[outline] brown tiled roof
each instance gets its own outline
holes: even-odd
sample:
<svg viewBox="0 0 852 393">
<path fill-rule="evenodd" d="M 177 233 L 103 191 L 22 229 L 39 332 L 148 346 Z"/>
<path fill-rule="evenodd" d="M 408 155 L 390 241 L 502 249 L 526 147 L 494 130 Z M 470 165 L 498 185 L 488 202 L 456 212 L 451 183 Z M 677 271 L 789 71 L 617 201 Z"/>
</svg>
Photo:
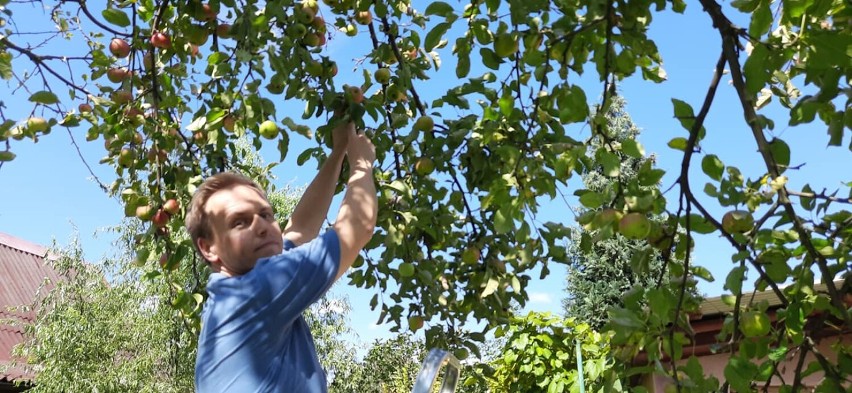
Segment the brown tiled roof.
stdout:
<svg viewBox="0 0 852 393">
<path fill-rule="evenodd" d="M 20 310 L 10 310 L 10 308 L 27 307 L 33 304 L 40 289 L 48 282 L 55 282 L 58 278 L 58 274 L 45 262 L 48 255 L 48 249 L 4 233 L 0 232 L 0 289 L 0 381 L 31 380 L 32 376 L 25 367 L 6 368 L 12 359 L 11 350 L 17 344 L 23 341 L 23 330 L 20 324 L 5 322 L 12 320 L 25 323 L 32 321 L 35 315 L 32 311 Z"/>
<path fill-rule="evenodd" d="M 723 301 L 721 296 L 711 298 L 705 299 L 701 304 L 699 308 L 700 312 L 703 317 L 714 317 L 733 312 L 733 307 Z M 765 300 L 770 308 L 780 306 L 782 303 L 773 290 L 765 290 L 747 293 L 743 295 L 743 301 L 750 301 L 755 304 Z M 827 292 L 827 286 L 823 283 L 818 283 L 813 286 L 814 292 Z M 844 279 L 836 279 L 833 284 L 839 289 L 844 289 Z"/>
</svg>

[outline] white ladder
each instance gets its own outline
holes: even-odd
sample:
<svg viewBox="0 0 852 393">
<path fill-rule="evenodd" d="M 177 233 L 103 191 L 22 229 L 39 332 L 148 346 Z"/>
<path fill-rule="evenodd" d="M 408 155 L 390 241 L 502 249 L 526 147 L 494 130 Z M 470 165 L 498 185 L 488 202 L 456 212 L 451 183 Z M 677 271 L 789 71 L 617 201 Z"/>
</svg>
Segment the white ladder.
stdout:
<svg viewBox="0 0 852 393">
<path fill-rule="evenodd" d="M 461 368 L 459 360 L 452 354 L 444 350 L 435 348 L 430 351 L 425 358 L 421 369 L 417 377 L 412 393 L 430 393 L 439 375 L 442 368 L 446 367 L 440 393 L 453 393 L 459 380 Z"/>
</svg>

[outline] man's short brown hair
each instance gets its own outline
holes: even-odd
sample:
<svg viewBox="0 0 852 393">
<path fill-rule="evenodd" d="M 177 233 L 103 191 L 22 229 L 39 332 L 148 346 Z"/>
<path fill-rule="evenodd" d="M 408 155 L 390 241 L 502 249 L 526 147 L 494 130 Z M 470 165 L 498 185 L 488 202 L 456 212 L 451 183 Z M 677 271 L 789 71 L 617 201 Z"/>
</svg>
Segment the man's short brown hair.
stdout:
<svg viewBox="0 0 852 393">
<path fill-rule="evenodd" d="M 185 221 L 186 227 L 195 248 L 198 252 L 198 244 L 197 242 L 199 238 L 210 238 L 211 234 L 211 228 L 205 210 L 206 203 L 213 194 L 219 191 L 232 188 L 239 185 L 244 185 L 252 188 L 256 190 L 265 198 L 267 198 L 266 193 L 257 183 L 246 177 L 240 174 L 232 172 L 223 172 L 208 178 L 197 188 L 192 197 Z"/>
</svg>

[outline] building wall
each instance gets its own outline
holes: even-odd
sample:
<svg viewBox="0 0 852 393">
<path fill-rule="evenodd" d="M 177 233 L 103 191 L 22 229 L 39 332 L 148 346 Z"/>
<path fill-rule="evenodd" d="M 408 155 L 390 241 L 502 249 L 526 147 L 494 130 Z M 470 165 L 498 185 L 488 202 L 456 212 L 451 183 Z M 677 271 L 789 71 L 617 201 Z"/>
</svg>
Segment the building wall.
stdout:
<svg viewBox="0 0 852 393">
<path fill-rule="evenodd" d="M 731 354 L 725 353 L 721 354 L 709 354 L 697 357 L 707 376 L 715 376 L 721 383 L 725 380 L 724 375 L 724 369 Z M 848 347 L 852 346 L 852 333 L 841 336 L 834 336 L 821 339 L 817 345 L 818 351 L 826 357 L 831 363 L 837 364 L 837 356 L 831 346 L 839 344 Z M 798 360 L 798 352 L 793 352 L 788 354 L 785 360 L 779 365 L 778 370 L 787 384 L 792 384 Z M 656 374 L 646 377 L 644 385 L 652 392 L 663 393 L 666 386 L 673 385 L 673 380 L 669 377 Z M 823 378 L 823 372 L 817 372 L 806 377 L 802 380 L 806 392 L 811 391 Z M 770 382 L 768 392 L 777 392 L 782 383 L 778 376 L 774 376 Z M 804 363 L 804 369 L 811 362 L 817 360 L 811 351 L 809 352 Z M 761 390 L 766 382 L 758 382 L 757 387 Z M 681 360 L 678 365 L 686 364 L 686 360 Z M 683 352 L 687 352 L 686 347 Z"/>
</svg>

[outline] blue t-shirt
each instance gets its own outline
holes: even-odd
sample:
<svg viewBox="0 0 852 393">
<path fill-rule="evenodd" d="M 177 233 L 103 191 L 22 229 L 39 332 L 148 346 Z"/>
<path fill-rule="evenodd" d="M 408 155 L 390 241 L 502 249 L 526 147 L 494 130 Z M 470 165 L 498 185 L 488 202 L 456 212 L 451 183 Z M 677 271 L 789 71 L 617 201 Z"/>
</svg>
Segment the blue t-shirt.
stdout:
<svg viewBox="0 0 852 393">
<path fill-rule="evenodd" d="M 207 287 L 209 296 L 202 311 L 202 327 L 199 339 L 195 375 L 196 391 L 204 393 L 213 392 L 327 392 L 326 376 L 319 362 L 312 336 L 301 313 L 323 295 L 333 283 L 339 268 L 340 248 L 338 236 L 332 229 L 310 242 L 297 247 L 285 240 L 285 251 L 279 255 L 258 260 L 256 266 L 244 276 L 228 277 L 218 273 L 211 274 Z"/>
</svg>

